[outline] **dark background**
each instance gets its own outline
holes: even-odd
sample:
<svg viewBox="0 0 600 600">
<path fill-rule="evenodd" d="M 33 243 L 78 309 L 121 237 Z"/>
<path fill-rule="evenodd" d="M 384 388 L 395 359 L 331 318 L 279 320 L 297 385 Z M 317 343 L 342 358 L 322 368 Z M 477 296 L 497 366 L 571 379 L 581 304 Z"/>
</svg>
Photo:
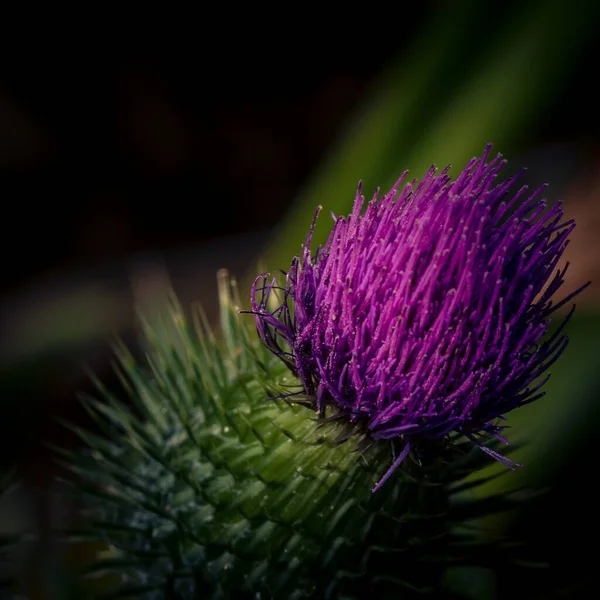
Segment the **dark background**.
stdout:
<svg viewBox="0 0 600 600">
<path fill-rule="evenodd" d="M 2 237 L 3 256 L 12 255 L 3 276 L 3 289 L 13 289 L 47 273 L 72 267 L 95 265 L 139 251 L 168 249 L 220 236 L 267 230 L 275 225 L 293 199 L 303 180 L 319 161 L 370 80 L 401 47 L 405 37 L 362 34 L 339 27 L 325 32 L 304 29 L 301 23 L 280 28 L 262 23 L 248 31 L 216 32 L 207 38 L 206 27 L 166 39 L 140 37 L 136 42 L 114 47 L 107 38 L 99 48 L 89 42 L 81 50 L 52 44 L 3 68 L 0 103 L 3 142 L 0 156 L 3 186 L 12 224 L 21 235 Z M 405 16 L 419 20 L 423 8 Z"/>
</svg>

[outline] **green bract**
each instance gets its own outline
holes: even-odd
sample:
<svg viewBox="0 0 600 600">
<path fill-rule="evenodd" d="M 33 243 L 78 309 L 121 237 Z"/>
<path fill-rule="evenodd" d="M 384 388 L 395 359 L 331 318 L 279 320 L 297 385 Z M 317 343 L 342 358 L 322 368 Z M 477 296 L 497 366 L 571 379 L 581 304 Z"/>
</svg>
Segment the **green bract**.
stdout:
<svg viewBox="0 0 600 600">
<path fill-rule="evenodd" d="M 497 564 L 501 557 L 515 557 L 498 542 L 487 541 L 472 524 L 474 519 L 513 506 L 516 499 L 508 495 L 479 499 L 470 493 L 479 481 L 465 478 L 492 460 L 459 437 L 433 444 L 428 455 L 407 459 L 396 477 L 376 495 L 370 489 L 389 465 L 390 442 L 369 443 L 337 420 L 318 419 L 313 409 L 298 403 L 267 399 L 298 383 L 257 338 L 251 317 L 239 314 L 235 293 L 224 271 L 220 274 L 221 332 L 215 337 L 198 311 L 191 326 L 174 299 L 161 322 L 143 325 L 149 353 L 140 365 L 124 347 L 118 347 L 119 369 L 128 398 L 119 399 L 97 382 L 102 398 L 83 400 L 104 434 L 72 427 L 86 444 L 82 452 L 64 453 L 82 504 L 84 524 L 71 538 L 105 541 L 108 549 L 84 570 L 88 577 L 111 573 L 101 584 L 102 597 L 168 598 L 399 598 L 419 592 L 435 592 L 439 598 L 452 566 Z"/>
</svg>

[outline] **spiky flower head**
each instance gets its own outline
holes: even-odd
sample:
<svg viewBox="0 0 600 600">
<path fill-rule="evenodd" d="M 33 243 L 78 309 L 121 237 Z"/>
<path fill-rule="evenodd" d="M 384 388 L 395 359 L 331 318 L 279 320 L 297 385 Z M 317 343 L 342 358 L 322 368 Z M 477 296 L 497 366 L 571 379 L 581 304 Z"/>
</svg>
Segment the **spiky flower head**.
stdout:
<svg viewBox="0 0 600 600">
<path fill-rule="evenodd" d="M 563 332 L 568 316 L 550 338 L 546 336 L 552 313 L 571 300 L 581 289 L 554 303 L 552 299 L 563 283 L 565 271 L 556 269 L 575 224 L 564 220 L 560 202 L 548 207 L 540 195 L 545 186 L 530 192 L 526 186 L 510 192 L 522 172 L 500 183 L 498 173 L 505 163 L 499 155 L 488 162 L 490 144 L 481 158 L 473 158 L 454 181 L 449 175 L 450 166 L 438 174 L 433 166 L 421 181 L 405 184 L 406 171 L 382 199 L 376 194 L 363 211 L 365 201 L 360 183 L 351 216 L 334 218 L 334 226 L 325 245 L 311 252 L 312 225 L 301 257 L 295 257 L 281 287 L 266 274 L 259 276 L 253 285 L 252 308 L 260 338 L 299 376 L 305 393 L 322 416 L 330 406 L 336 416 L 354 422 L 372 440 L 390 439 L 401 448 L 387 473 L 373 490 L 378 489 L 420 441 L 444 438 L 454 431 L 464 435 L 510 468 L 515 464 L 482 444 L 491 435 L 503 440 L 497 420 L 512 410 L 540 398 L 548 367 L 560 356 L 569 341 Z"/>
</svg>

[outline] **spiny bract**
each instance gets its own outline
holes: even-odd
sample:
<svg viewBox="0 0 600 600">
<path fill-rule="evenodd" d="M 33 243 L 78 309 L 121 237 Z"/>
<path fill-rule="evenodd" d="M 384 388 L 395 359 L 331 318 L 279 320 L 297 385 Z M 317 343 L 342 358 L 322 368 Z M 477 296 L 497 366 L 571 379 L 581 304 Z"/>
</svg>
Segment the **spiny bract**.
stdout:
<svg viewBox="0 0 600 600">
<path fill-rule="evenodd" d="M 123 347 L 117 347 L 127 402 L 118 399 L 96 381 L 104 400 L 83 399 L 102 431 L 95 432 L 74 426 L 88 449 L 63 454 L 83 508 L 81 528 L 69 532 L 72 540 L 95 540 L 106 544 L 106 549 L 84 572 L 96 581 L 87 588 L 101 597 L 158 599 L 165 598 L 395 598 L 430 592 L 440 597 L 452 568 L 467 565 L 494 566 L 504 559 L 515 559 L 515 549 L 489 540 L 469 523 L 480 516 L 514 506 L 517 497 L 501 495 L 480 499 L 469 494 L 478 482 L 464 480 L 491 460 L 481 452 L 469 452 L 470 443 L 457 437 L 434 444 L 403 465 L 401 474 L 377 495 L 369 490 L 387 467 L 388 442 L 366 440 L 340 421 L 316 423 L 314 409 L 284 399 L 265 401 L 269 396 L 281 395 L 281 386 L 299 384 L 253 334 L 252 320 L 238 313 L 225 273 L 220 273 L 221 335 L 217 340 L 206 325 L 191 327 L 174 301 L 161 324 L 146 325 L 147 359 L 140 365 Z"/>
</svg>

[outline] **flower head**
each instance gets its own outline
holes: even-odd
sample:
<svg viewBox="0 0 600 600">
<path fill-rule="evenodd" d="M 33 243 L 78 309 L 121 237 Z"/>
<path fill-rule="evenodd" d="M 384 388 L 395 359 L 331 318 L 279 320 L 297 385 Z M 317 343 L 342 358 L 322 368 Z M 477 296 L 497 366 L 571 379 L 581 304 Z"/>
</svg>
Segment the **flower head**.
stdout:
<svg viewBox="0 0 600 600">
<path fill-rule="evenodd" d="M 447 168 L 438 174 L 433 166 L 421 181 L 404 184 L 406 172 L 381 200 L 377 192 L 365 208 L 360 183 L 351 215 L 335 218 L 327 244 L 311 252 L 313 224 L 301 257 L 295 257 L 282 285 L 262 274 L 253 284 L 252 307 L 259 335 L 268 348 L 281 357 L 298 376 L 320 414 L 332 406 L 338 416 L 361 425 L 369 438 L 400 440 L 403 449 L 376 489 L 385 481 L 419 439 L 443 438 L 454 431 L 466 435 L 490 455 L 512 467 L 511 461 L 481 444 L 485 433 L 501 438 L 497 418 L 542 396 L 541 388 L 549 376 L 540 377 L 565 349 L 564 322 L 552 336 L 546 337 L 551 314 L 573 298 L 583 287 L 554 304 L 552 299 L 561 286 L 566 269 L 556 269 L 575 223 L 564 220 L 560 202 L 549 207 L 539 196 L 545 185 L 529 193 L 527 186 L 509 192 L 522 172 L 501 183 L 496 178 L 503 165 L 500 154 L 488 163 L 489 144 L 481 158 L 474 158 L 453 182 Z"/>
</svg>

